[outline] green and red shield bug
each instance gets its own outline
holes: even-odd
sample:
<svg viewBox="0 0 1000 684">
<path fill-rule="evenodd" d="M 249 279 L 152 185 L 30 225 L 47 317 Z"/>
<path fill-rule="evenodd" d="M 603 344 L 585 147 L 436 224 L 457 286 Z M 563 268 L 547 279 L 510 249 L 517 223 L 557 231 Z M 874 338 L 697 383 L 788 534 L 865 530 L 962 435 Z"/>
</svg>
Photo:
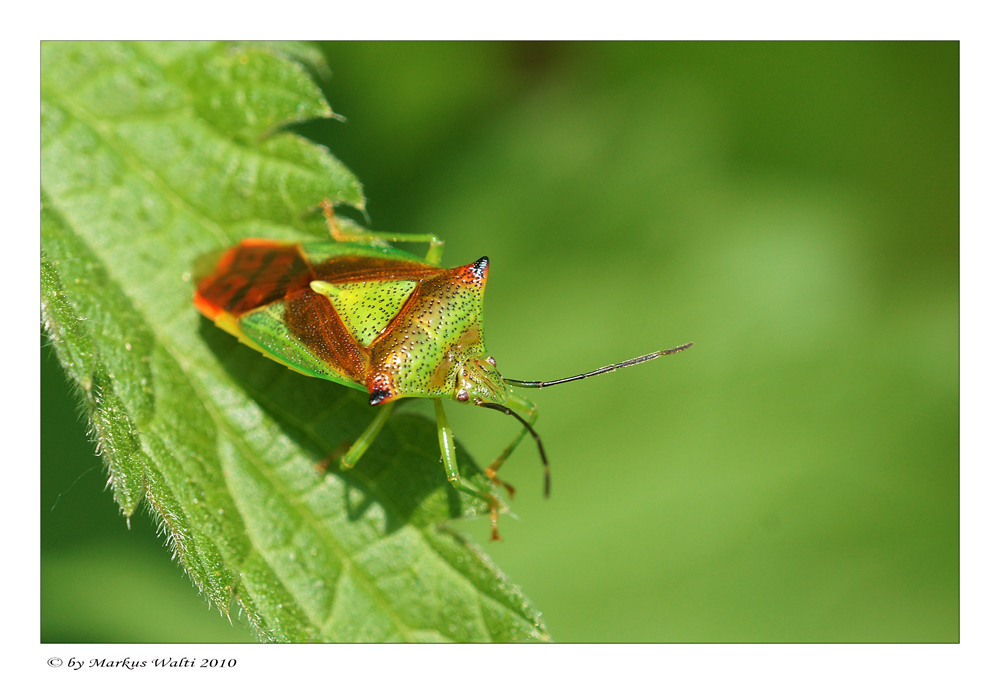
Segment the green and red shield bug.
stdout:
<svg viewBox="0 0 1000 684">
<path fill-rule="evenodd" d="M 324 201 L 322 207 L 334 241 L 292 243 L 266 239 L 246 239 L 224 253 L 211 274 L 199 281 L 193 303 L 203 315 L 244 343 L 296 371 L 368 392 L 370 405 L 382 407 L 372 422 L 340 458 L 341 469 L 352 468 L 373 442 L 391 414 L 394 400 L 411 397 L 434 399 L 439 443 L 447 479 L 456 488 L 486 501 L 489 507 L 493 540 L 501 539 L 496 525 L 501 504 L 493 495 L 477 490 L 460 477 L 453 438 L 442 400 L 449 399 L 507 413 L 523 425 L 518 435 L 485 472 L 494 485 L 505 487 L 512 497 L 515 489 L 496 474 L 526 433 L 533 435 L 545 470 L 545 496 L 550 490 L 549 468 L 541 439 L 533 427 L 538 414 L 534 403 L 512 392 L 510 387 L 541 388 L 610 372 L 690 348 L 690 343 L 551 382 L 504 379 L 485 348 L 483 329 L 483 298 L 489 267 L 486 256 L 460 268 L 440 268 L 444 243 L 433 234 L 419 235 L 349 231 L 339 228 L 332 203 Z M 424 242 L 430 244 L 424 260 L 386 245 L 395 241 Z"/>
</svg>

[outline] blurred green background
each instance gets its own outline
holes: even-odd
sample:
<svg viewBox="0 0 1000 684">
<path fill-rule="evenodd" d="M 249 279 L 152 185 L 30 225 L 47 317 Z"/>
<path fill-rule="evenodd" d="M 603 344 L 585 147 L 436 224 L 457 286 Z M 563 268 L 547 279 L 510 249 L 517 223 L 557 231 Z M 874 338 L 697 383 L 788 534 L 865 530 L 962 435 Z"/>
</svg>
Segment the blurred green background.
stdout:
<svg viewBox="0 0 1000 684">
<path fill-rule="evenodd" d="M 503 472 L 519 489 L 511 517 L 500 520 L 505 543 L 489 544 L 485 520 L 460 521 L 455 527 L 477 540 L 536 603 L 557 641 L 956 641 L 958 637 L 958 57 L 958 43 L 337 43 L 324 46 L 334 76 L 323 88 L 348 123 L 313 122 L 300 130 L 331 148 L 363 181 L 374 230 L 434 232 L 446 238 L 446 265 L 492 259 L 486 306 L 488 346 L 503 373 L 521 379 L 554 379 L 687 341 L 697 345 L 683 354 L 587 381 L 532 392 L 553 470 L 553 498 L 543 501 L 541 469 L 531 446 L 522 447 Z M 51 349 L 42 349 L 42 641 L 251 641 L 249 632 L 210 609 L 173 560 L 145 511 L 126 525 L 104 487 L 105 475 Z M 507 417 L 456 405 L 449 413 L 457 435 L 485 466 L 517 429 Z"/>
</svg>

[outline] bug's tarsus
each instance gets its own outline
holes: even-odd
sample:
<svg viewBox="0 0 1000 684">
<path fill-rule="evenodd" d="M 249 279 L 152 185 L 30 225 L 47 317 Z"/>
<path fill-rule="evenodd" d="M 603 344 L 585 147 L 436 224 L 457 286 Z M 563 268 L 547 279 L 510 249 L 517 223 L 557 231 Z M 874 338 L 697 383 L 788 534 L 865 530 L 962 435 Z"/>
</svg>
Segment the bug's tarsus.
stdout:
<svg viewBox="0 0 1000 684">
<path fill-rule="evenodd" d="M 497 471 L 491 466 L 484 471 L 487 476 L 492 482 L 505 488 L 508 493 L 508 496 L 512 499 L 515 497 L 516 491 L 515 487 L 509 483 L 499 478 L 496 473 Z"/>
<path fill-rule="evenodd" d="M 316 204 L 310 205 L 300 212 L 297 216 L 298 220 L 303 220 L 312 216 L 317 212 L 323 213 L 324 217 L 329 213 L 333 213 L 335 205 L 329 198 L 327 198 Z"/>
<path fill-rule="evenodd" d="M 547 499 L 549 497 L 551 488 L 550 483 L 551 479 L 549 465 L 542 442 L 540 437 L 527 420 L 522 417 L 509 408 L 499 404 L 487 402 L 478 403 L 479 406 L 493 409 L 499 411 L 515 418 L 520 421 L 536 441 L 539 451 L 544 470 L 544 494 Z M 510 489 L 509 485 L 506 486 Z"/>
<path fill-rule="evenodd" d="M 324 199 L 320 205 L 332 237 L 338 241 L 352 240 L 356 238 L 342 230 L 339 226 L 335 212 L 333 203 L 328 199 Z"/>
<path fill-rule="evenodd" d="M 333 231 L 342 234 L 346 233 L 338 227 L 335 210 L 336 204 L 328 199 L 324 199 L 319 205 L 315 205 L 312 210 L 319 208 L 322 212 L 326 221 Z M 348 205 L 348 207 L 356 210 L 363 216 L 366 226 L 370 229 L 372 226 L 372 221 L 365 205 L 359 206 Z"/>
<path fill-rule="evenodd" d="M 504 378 L 505 383 L 515 386 L 530 388 L 539 388 L 561 384 L 615 371 L 619 369 L 649 361 L 659 357 L 676 353 L 690 348 L 695 343 L 691 342 L 673 348 L 651 353 L 622 362 L 597 369 L 593 371 L 569 377 L 551 381 L 523 381 Z"/>
<path fill-rule="evenodd" d="M 338 461 L 342 455 L 348 451 L 352 445 L 352 440 L 345 440 L 330 454 L 315 464 L 315 468 L 321 475 L 326 473 L 329 469 L 329 467 L 334 461 Z"/>
</svg>

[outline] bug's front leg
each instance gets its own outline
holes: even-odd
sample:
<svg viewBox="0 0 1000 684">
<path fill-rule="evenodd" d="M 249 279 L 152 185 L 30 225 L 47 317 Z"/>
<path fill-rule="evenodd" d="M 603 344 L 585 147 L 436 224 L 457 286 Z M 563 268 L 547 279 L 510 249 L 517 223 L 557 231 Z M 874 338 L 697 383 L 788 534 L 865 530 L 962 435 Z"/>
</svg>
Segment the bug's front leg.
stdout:
<svg viewBox="0 0 1000 684">
<path fill-rule="evenodd" d="M 528 427 L 522 427 L 518 434 L 499 456 L 486 468 L 485 473 L 495 485 L 503 486 L 513 499 L 515 492 L 514 487 L 497 476 L 497 472 L 516 448 L 528 432 Z M 527 414 L 527 421 L 529 425 L 533 426 L 538 416 L 536 403 L 512 393 L 510 393 L 506 404 L 509 408 L 518 409 Z"/>
<path fill-rule="evenodd" d="M 501 505 L 497 498 L 474 488 L 464 481 L 459 473 L 453 435 L 444 408 L 442 399 L 434 399 L 437 422 L 437 429 L 442 458 L 448 481 L 458 490 L 474 496 L 483 500 L 488 504 L 491 522 L 491 540 L 502 541 L 498 531 L 498 517 Z"/>
<path fill-rule="evenodd" d="M 444 241 L 433 234 L 390 233 L 384 232 L 367 231 L 363 233 L 348 232 L 340 228 L 334 211 L 334 205 L 328 198 L 320 204 L 332 237 L 338 242 L 349 241 L 371 242 L 375 240 L 382 240 L 392 242 L 407 242 L 428 243 L 429 245 L 425 260 L 435 266 L 440 264 L 443 254 Z"/>
</svg>

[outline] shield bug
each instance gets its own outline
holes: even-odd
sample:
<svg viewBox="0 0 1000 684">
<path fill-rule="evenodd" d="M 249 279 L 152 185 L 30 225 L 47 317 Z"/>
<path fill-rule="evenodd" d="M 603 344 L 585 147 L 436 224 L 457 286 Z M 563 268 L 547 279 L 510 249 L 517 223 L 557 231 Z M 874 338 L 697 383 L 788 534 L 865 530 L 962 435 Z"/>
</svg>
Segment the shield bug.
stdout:
<svg viewBox="0 0 1000 684">
<path fill-rule="evenodd" d="M 221 328 L 268 357 L 306 375 L 325 379 L 369 393 L 369 404 L 380 407 L 372 422 L 340 457 L 340 468 L 352 468 L 374 441 L 390 415 L 395 400 L 414 396 L 434 400 L 440 449 L 447 479 L 457 489 L 486 501 L 490 510 L 492 538 L 498 541 L 497 519 L 501 504 L 494 495 L 475 489 L 460 477 L 452 432 L 444 408 L 444 398 L 504 412 L 523 424 L 519 434 L 485 471 L 492 483 L 514 494 L 514 487 L 498 478 L 497 472 L 527 433 L 535 439 L 545 471 L 545 496 L 550 492 L 549 469 L 542 442 L 533 427 L 537 414 L 536 405 L 510 388 L 540 388 L 603 374 L 687 349 L 690 343 L 562 379 L 550 381 L 522 381 L 502 377 L 484 344 L 482 308 L 489 263 L 485 256 L 466 266 L 450 269 L 439 267 L 444 243 L 435 236 L 348 231 L 339 226 L 331 202 L 321 203 L 333 241 L 292 243 L 266 239 L 245 239 L 224 253 L 211 273 L 199 281 L 193 301 L 198 310 Z M 423 260 L 387 245 L 396 241 L 423 242 L 430 246 Z"/>
</svg>

